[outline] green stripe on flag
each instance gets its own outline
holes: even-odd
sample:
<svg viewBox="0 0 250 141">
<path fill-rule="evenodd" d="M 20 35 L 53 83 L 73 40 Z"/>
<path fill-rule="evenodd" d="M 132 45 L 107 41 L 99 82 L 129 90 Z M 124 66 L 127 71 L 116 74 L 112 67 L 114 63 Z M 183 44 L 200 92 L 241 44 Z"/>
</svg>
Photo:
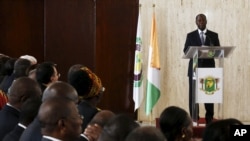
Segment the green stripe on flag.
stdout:
<svg viewBox="0 0 250 141">
<path fill-rule="evenodd" d="M 147 82 L 147 90 L 146 105 L 146 115 L 149 115 L 151 112 L 154 106 L 157 102 L 160 96 L 160 90 L 154 85 L 148 81 Z"/>
</svg>

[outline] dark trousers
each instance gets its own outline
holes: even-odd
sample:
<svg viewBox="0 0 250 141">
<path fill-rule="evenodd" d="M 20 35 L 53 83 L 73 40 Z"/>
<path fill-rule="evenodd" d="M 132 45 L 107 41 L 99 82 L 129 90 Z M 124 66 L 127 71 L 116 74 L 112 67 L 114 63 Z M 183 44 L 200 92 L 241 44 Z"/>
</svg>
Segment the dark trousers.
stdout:
<svg viewBox="0 0 250 141">
<path fill-rule="evenodd" d="M 189 77 L 189 111 L 191 116 L 194 121 L 197 121 L 199 118 L 199 105 L 195 103 L 195 92 L 192 91 L 195 90 L 195 80 L 192 79 L 192 77 Z M 214 111 L 214 104 L 212 103 L 206 103 L 204 104 L 206 112 L 205 116 L 206 122 L 206 123 L 210 123 L 213 119 Z"/>
</svg>

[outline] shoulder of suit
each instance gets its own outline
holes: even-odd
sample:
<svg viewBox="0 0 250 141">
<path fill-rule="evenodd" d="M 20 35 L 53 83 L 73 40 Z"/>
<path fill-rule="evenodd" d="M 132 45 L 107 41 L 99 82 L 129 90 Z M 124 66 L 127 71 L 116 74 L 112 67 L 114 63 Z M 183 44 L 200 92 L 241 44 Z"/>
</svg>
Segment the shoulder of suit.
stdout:
<svg viewBox="0 0 250 141">
<path fill-rule="evenodd" d="M 214 34 L 219 34 L 215 32 L 210 30 L 207 30 L 207 33 Z"/>
<path fill-rule="evenodd" d="M 199 31 L 197 30 L 195 30 L 188 33 L 189 34 L 195 34 Z"/>
</svg>

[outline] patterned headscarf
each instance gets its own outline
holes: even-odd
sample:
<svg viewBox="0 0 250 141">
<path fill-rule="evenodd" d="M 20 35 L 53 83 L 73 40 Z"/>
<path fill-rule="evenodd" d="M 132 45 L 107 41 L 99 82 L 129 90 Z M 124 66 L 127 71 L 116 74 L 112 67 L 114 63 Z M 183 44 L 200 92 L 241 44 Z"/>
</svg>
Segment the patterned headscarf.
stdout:
<svg viewBox="0 0 250 141">
<path fill-rule="evenodd" d="M 99 77 L 89 69 L 86 67 L 82 67 L 81 70 L 87 73 L 90 79 L 91 81 L 92 79 L 92 85 L 89 86 L 89 90 L 90 90 L 88 94 L 82 97 L 84 99 L 96 96 L 100 94 L 102 92 L 103 92 L 102 82 L 101 81 Z"/>
<path fill-rule="evenodd" d="M 76 65 L 72 66 L 68 74 L 68 81 L 76 90 L 78 94 L 79 98 L 79 100 L 86 99 L 96 96 L 97 96 L 103 92 L 105 90 L 99 77 L 88 68 L 82 65 Z"/>
</svg>

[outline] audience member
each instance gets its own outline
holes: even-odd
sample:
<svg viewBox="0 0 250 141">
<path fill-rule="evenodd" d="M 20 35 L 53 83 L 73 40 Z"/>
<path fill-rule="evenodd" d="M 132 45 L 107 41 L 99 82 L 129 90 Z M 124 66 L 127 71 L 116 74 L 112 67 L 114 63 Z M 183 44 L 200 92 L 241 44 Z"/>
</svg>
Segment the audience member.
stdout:
<svg viewBox="0 0 250 141">
<path fill-rule="evenodd" d="M 125 141 L 167 141 L 167 140 L 163 134 L 158 128 L 151 126 L 141 126 L 143 127 L 139 127 L 135 129 L 127 136 Z"/>
<path fill-rule="evenodd" d="M 40 64 L 36 67 L 36 74 L 35 74 L 37 82 L 38 82 L 42 90 L 42 92 L 45 90 L 48 85 L 54 82 L 58 81 L 58 80 L 60 76 L 60 75 L 57 70 L 56 65 L 55 63 L 51 62 L 44 62 Z"/>
<path fill-rule="evenodd" d="M 82 117 L 79 113 L 76 105 L 74 101 L 71 100 L 64 97 L 53 97 L 55 98 L 48 99 L 42 103 L 38 113 L 38 119 L 40 123 L 41 127 L 41 132 L 43 136 L 41 141 L 53 141 L 57 140 L 68 141 L 72 141 L 77 140 L 80 136 L 82 130 L 81 127 L 82 122 L 83 118 Z"/>
<path fill-rule="evenodd" d="M 3 108 L 0 112 L 0 140 L 2 140 L 4 136 L 8 133 L 17 125 L 19 121 L 20 109 L 24 102 L 28 99 L 34 97 L 40 97 L 42 93 L 41 94 L 41 90 L 38 84 L 33 80 L 27 77 L 21 77 L 14 81 L 9 90 L 8 97 L 8 102 Z"/>
<path fill-rule="evenodd" d="M 7 95 L 1 90 L 0 91 L 0 110 L 5 106 L 8 101 Z"/>
<path fill-rule="evenodd" d="M 26 128 L 33 120 L 37 114 L 41 103 L 41 98 L 39 97 L 34 97 L 36 98 L 31 98 L 24 102 L 21 108 L 19 122 L 12 131 L 7 134 L 4 138 L 3 141 L 19 141 L 19 139 L 22 133 Z"/>
<path fill-rule="evenodd" d="M 4 72 L 5 71 L 4 68 L 5 63 L 10 59 L 10 57 L 6 55 L 2 54 L 0 54 L 0 83 L 1 83 L 5 75 Z"/>
<path fill-rule="evenodd" d="M 78 102 L 78 96 L 76 90 L 69 84 L 65 82 L 59 81 L 58 81 L 49 85 L 44 91 L 42 98 L 42 102 L 44 102 L 55 97 L 55 98 L 59 98 L 61 97 L 66 98 L 72 100 L 76 105 Z M 20 141 L 40 141 L 42 138 L 41 130 L 41 126 L 39 122 L 37 116 L 32 123 L 25 129 L 20 138 Z M 81 137 L 78 141 L 87 141 L 87 139 L 82 136 Z M 61 106 L 64 105 L 63 103 Z"/>
<path fill-rule="evenodd" d="M 117 115 L 108 121 L 108 123 L 104 125 L 103 129 L 100 136 L 99 135 L 98 141 L 124 141 L 128 134 L 134 129 L 139 127 L 139 124 L 137 123 L 131 118 L 124 114 L 119 114 Z"/>
<path fill-rule="evenodd" d="M 85 127 L 84 136 L 85 134 L 87 138 L 92 141 L 97 141 L 98 138 L 101 133 L 102 129 L 107 122 L 116 115 L 111 111 L 109 110 L 102 110 L 96 114 L 92 119 L 86 128 Z"/>
<path fill-rule="evenodd" d="M 30 61 L 32 65 L 36 65 L 37 64 L 37 60 L 34 56 L 28 55 L 23 55 L 18 58 L 26 59 Z"/>
<path fill-rule="evenodd" d="M 72 65 L 68 72 L 68 81 L 76 90 L 78 94 L 79 98 L 79 102 L 78 107 L 80 114 L 84 116 L 84 121 L 82 127 L 83 131 L 87 126 L 88 124 L 94 116 L 101 109 L 97 108 L 97 106 L 101 98 L 104 91 L 104 88 L 99 77 L 89 69 L 80 64 Z"/>
<path fill-rule="evenodd" d="M 14 68 L 14 64 L 16 60 L 15 58 L 9 58 L 5 63 L 4 65 L 3 63 L 0 67 L 2 67 L 1 70 L 1 74 L 3 79 L 0 81 L 4 83 L 2 84 L 1 82 L 0 85 L 0 110 L 2 109 L 5 104 L 6 106 L 6 104 L 8 101 L 7 94 L 2 90 L 3 84 L 8 81 L 8 79 L 12 79 L 11 76 L 11 75 L 13 72 Z"/>
<path fill-rule="evenodd" d="M 232 118 L 227 118 L 229 119 L 224 119 L 215 121 L 207 125 L 203 133 L 202 141 L 229 141 L 230 139 L 230 126 L 233 125 L 242 125 L 244 124 L 240 121 L 236 119 Z"/>
<path fill-rule="evenodd" d="M 113 111 L 107 110 L 102 110 L 96 114 L 92 119 L 89 124 L 90 125 L 97 124 L 102 127 L 104 127 L 104 126 L 109 120 L 115 116 L 115 113 L 111 112 Z"/>
<path fill-rule="evenodd" d="M 159 125 L 161 130 L 168 141 L 190 141 L 192 140 L 193 132 L 193 127 L 191 118 L 187 112 L 183 109 L 175 106 L 171 106 L 164 109 L 164 110 L 161 114 L 159 120 Z"/>
<path fill-rule="evenodd" d="M 0 85 L 2 91 L 5 93 L 7 93 L 9 88 L 15 79 L 20 78 L 18 77 L 23 77 L 28 76 L 28 69 L 30 68 L 31 64 L 31 62 L 30 61 L 26 59 L 18 58 L 15 62 L 14 66 L 14 70 L 13 72 L 8 79 L 5 80 L 5 79 L 2 81 L 1 86 Z"/>
<path fill-rule="evenodd" d="M 6 75 L 9 76 L 13 73 L 14 69 L 15 61 L 16 63 L 17 58 L 10 58 L 10 59 L 6 61 L 3 67 L 3 73 L 6 77 Z"/>
</svg>

